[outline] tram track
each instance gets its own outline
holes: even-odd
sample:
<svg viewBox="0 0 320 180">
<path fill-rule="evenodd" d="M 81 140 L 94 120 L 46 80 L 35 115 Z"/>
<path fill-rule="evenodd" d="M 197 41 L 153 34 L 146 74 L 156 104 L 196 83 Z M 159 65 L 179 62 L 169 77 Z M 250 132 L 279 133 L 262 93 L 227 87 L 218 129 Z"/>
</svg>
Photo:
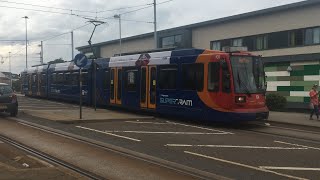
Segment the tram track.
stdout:
<svg viewBox="0 0 320 180">
<path fill-rule="evenodd" d="M 53 157 L 49 155 L 37 150 L 27 146 L 19 142 L 13 140 L 9 138 L 2 135 L 0 135 L 0 141 L 4 142 L 18 149 L 28 153 L 33 156 L 50 163 L 64 168 L 71 171 L 76 173 L 80 175 L 89 179 L 97 180 L 104 179 L 104 178 L 80 168 L 72 165 L 61 160 Z"/>
<path fill-rule="evenodd" d="M 69 133 L 61 130 L 55 129 L 37 124 L 20 119 L 16 118 L 7 118 L 13 120 L 22 125 L 37 129 L 42 131 L 63 137 L 82 143 L 94 146 L 102 149 L 108 151 L 127 157 L 146 162 L 164 168 L 169 169 L 179 174 L 183 174 L 197 179 L 228 179 L 228 178 L 204 171 L 172 162 L 159 158 L 151 156 L 130 150 L 109 144 L 103 143 L 95 140 L 80 136 Z M 100 177 L 96 178 L 91 179 L 100 179 Z M 81 169 L 78 170 L 81 171 Z"/>
<path fill-rule="evenodd" d="M 241 127 L 236 129 L 241 131 L 254 133 L 263 134 L 281 137 L 294 139 L 297 140 L 301 140 L 317 144 L 320 144 L 320 128 L 311 127 L 287 124 L 272 122 L 267 122 L 269 121 L 261 123 L 249 123 L 249 127 L 241 128 Z"/>
</svg>

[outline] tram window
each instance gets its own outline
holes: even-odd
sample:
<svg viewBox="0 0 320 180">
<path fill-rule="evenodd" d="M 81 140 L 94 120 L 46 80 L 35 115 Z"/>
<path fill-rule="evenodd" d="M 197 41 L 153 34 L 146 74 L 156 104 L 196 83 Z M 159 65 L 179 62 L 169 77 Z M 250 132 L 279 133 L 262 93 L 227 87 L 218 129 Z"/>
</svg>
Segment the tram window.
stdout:
<svg viewBox="0 0 320 180">
<path fill-rule="evenodd" d="M 159 81 L 159 88 L 162 89 L 176 89 L 177 81 L 177 65 L 168 65 L 164 66 L 160 66 Z"/>
<path fill-rule="evenodd" d="M 63 73 L 59 73 L 58 75 L 57 73 L 57 84 L 63 84 L 64 82 L 64 74 Z"/>
<path fill-rule="evenodd" d="M 52 84 L 56 84 L 56 73 L 52 73 L 51 76 L 51 82 Z"/>
<path fill-rule="evenodd" d="M 71 85 L 72 84 L 72 80 L 71 75 L 70 73 L 65 73 L 65 84 L 67 85 Z"/>
<path fill-rule="evenodd" d="M 33 77 L 32 82 L 35 83 L 36 81 L 36 79 L 37 75 L 35 74 L 31 76 Z"/>
<path fill-rule="evenodd" d="M 230 78 L 230 74 L 227 63 L 225 62 L 223 62 L 222 67 L 222 91 L 228 93 L 232 92 L 231 91 L 231 87 L 230 83 L 231 85 Z"/>
<path fill-rule="evenodd" d="M 118 69 L 118 75 L 117 90 L 117 99 L 120 100 L 121 100 L 122 96 L 122 69 Z"/>
<path fill-rule="evenodd" d="M 71 82 L 72 80 L 72 85 L 79 85 L 79 73 L 77 72 L 73 72 L 71 75 L 71 80 L 72 78 Z"/>
<path fill-rule="evenodd" d="M 106 70 L 104 73 L 103 84 L 103 88 L 105 89 L 109 89 L 110 83 L 110 72 Z"/>
<path fill-rule="evenodd" d="M 41 84 L 46 85 L 47 83 L 47 78 L 45 77 L 47 77 L 46 73 L 42 73 L 41 76 Z"/>
<path fill-rule="evenodd" d="M 136 80 L 137 70 L 128 70 L 126 73 L 126 79 L 127 91 L 136 91 L 136 87 L 137 85 Z"/>
<path fill-rule="evenodd" d="M 217 92 L 219 91 L 219 87 L 220 71 L 220 63 L 218 62 L 212 62 L 214 63 L 209 63 L 209 71 L 208 76 L 209 74 L 208 81 L 208 90 L 210 91 Z"/>
<path fill-rule="evenodd" d="M 203 82 L 204 72 L 204 68 L 203 64 L 198 63 L 196 64 L 183 64 L 182 67 L 183 90 L 193 90 L 202 91 L 203 89 Z"/>
<path fill-rule="evenodd" d="M 140 90 L 141 92 L 140 101 L 144 103 L 146 102 L 146 80 L 147 82 L 146 77 L 146 67 L 143 67 L 141 70 L 141 85 Z"/>
<path fill-rule="evenodd" d="M 88 82 L 88 72 L 82 72 L 82 85 L 89 85 L 87 84 Z"/>
</svg>

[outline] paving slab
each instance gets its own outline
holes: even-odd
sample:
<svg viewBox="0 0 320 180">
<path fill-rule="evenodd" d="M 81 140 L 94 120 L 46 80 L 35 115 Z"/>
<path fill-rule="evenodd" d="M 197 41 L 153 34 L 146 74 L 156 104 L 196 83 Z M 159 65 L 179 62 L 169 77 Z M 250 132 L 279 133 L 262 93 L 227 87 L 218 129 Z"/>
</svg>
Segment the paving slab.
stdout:
<svg viewBox="0 0 320 180">
<path fill-rule="evenodd" d="M 152 116 L 136 115 L 138 114 L 124 112 L 120 111 L 103 109 L 97 109 L 97 112 L 93 109 L 89 108 L 84 108 L 82 114 L 82 119 L 80 119 L 79 110 L 80 109 L 63 109 L 51 110 L 53 109 L 47 110 L 24 110 L 20 111 L 20 113 L 29 115 L 35 117 L 50 120 L 59 122 L 64 123 L 76 123 L 83 122 L 87 123 L 92 122 L 98 122 L 116 120 L 147 120 L 154 119 L 154 117 Z"/>
<path fill-rule="evenodd" d="M 316 120 L 316 119 L 315 115 L 314 118 L 315 120 L 309 120 L 310 115 L 306 113 L 285 112 L 284 112 L 270 112 L 268 121 L 273 122 L 283 123 L 288 124 L 300 125 L 314 127 L 319 127 L 320 129 L 320 121 Z"/>
</svg>

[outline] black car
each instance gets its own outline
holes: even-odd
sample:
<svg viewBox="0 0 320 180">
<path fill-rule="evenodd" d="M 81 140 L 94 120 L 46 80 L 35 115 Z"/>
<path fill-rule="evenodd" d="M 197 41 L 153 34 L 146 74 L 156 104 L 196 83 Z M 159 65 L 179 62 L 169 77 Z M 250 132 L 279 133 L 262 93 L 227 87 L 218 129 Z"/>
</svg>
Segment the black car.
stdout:
<svg viewBox="0 0 320 180">
<path fill-rule="evenodd" d="M 14 93 L 12 89 L 9 85 L 4 83 L 0 83 L 0 112 L 6 112 L 10 113 L 10 116 L 14 117 L 17 115 L 18 111 L 18 103 L 16 94 Z"/>
</svg>

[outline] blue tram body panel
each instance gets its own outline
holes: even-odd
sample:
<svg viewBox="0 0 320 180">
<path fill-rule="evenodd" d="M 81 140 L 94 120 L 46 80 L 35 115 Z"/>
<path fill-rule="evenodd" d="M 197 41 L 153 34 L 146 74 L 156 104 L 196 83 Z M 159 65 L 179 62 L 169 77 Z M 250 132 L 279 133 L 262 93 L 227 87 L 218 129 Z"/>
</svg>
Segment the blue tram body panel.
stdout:
<svg viewBox="0 0 320 180">
<path fill-rule="evenodd" d="M 103 58 L 95 60 L 97 70 L 96 71 L 96 101 L 97 105 L 101 106 L 105 106 L 109 104 L 110 94 L 110 75 L 109 64 L 110 58 Z M 92 98 L 94 98 L 94 95 L 92 95 Z"/>
<path fill-rule="evenodd" d="M 79 68 L 72 62 L 65 62 L 67 63 L 51 64 L 48 69 L 48 80 L 49 78 L 48 85 L 49 83 L 48 90 L 49 98 L 68 101 L 77 102 L 79 101 L 80 92 L 79 87 Z M 82 69 L 82 74 L 83 84 L 82 89 L 83 95 L 82 93 L 83 102 L 87 104 L 91 103 L 92 86 L 91 84 L 92 80 L 92 75 L 90 67 L 91 67 L 91 61 L 89 61 L 87 65 Z"/>
</svg>

